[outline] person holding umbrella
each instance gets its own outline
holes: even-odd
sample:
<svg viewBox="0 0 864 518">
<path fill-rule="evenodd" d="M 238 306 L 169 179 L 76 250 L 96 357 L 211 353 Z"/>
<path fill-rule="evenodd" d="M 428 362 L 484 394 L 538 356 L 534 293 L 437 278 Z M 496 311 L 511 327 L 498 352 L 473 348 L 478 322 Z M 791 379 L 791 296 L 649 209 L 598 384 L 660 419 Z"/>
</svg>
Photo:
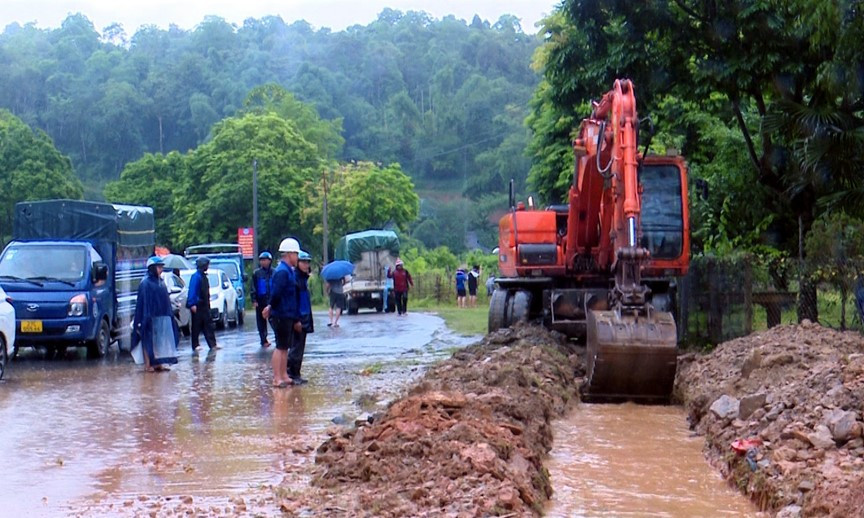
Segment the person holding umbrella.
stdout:
<svg viewBox="0 0 864 518">
<path fill-rule="evenodd" d="M 256 313 L 256 320 L 261 346 L 263 348 L 269 347 L 270 343 L 267 337 L 268 331 L 267 326 L 268 324 L 262 313 L 264 308 L 269 304 L 270 299 L 272 276 L 272 253 L 265 251 L 259 254 L 259 268 L 253 272 L 251 287 L 251 296 Z"/>
<path fill-rule="evenodd" d="M 345 278 L 353 273 L 354 269 L 354 264 L 348 261 L 341 260 L 337 260 L 328 264 L 322 269 L 321 274 L 322 278 L 327 282 L 326 289 L 329 296 L 329 315 L 330 321 L 327 327 L 339 327 L 338 323 L 342 313 L 345 309 L 346 304 L 344 290 Z"/>
</svg>

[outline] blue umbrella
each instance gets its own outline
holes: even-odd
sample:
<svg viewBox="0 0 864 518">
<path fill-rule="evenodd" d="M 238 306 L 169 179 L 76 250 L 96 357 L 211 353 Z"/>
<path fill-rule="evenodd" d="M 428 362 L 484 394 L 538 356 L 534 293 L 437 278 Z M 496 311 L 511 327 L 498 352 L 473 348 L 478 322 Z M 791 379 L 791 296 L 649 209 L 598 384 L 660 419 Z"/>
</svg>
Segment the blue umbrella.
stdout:
<svg viewBox="0 0 864 518">
<path fill-rule="evenodd" d="M 321 271 L 321 277 L 327 281 L 335 281 L 344 278 L 345 276 L 353 274 L 354 270 L 354 264 L 348 261 L 340 260 L 336 260 L 326 265 Z"/>
</svg>

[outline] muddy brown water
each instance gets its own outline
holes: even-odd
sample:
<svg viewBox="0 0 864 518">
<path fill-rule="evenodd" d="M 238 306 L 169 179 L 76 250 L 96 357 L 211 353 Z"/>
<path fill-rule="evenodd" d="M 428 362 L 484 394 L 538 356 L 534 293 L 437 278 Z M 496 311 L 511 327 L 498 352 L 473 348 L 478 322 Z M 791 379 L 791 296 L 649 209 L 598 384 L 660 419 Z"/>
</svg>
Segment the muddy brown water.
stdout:
<svg viewBox="0 0 864 518">
<path fill-rule="evenodd" d="M 747 517 L 761 516 L 749 501 L 728 485 L 706 461 L 702 453 L 704 438 L 692 436 L 686 425 L 686 417 L 681 407 L 640 406 L 632 404 L 614 405 L 583 405 L 575 408 L 563 419 L 554 424 L 554 444 L 547 464 L 555 493 L 546 508 L 546 515 L 556 517 Z"/>
<path fill-rule="evenodd" d="M 0 464 L 3 468 L 0 516 L 54 516 L 73 513 L 113 515 L 120 508 L 167 495 L 192 496 L 196 502 L 247 494 L 250 489 L 279 483 L 285 473 L 283 451 L 299 445 L 309 451 L 326 438 L 323 432 L 335 417 L 350 420 L 363 410 L 354 402 L 365 394 L 373 402 L 395 397 L 399 388 L 423 371 L 421 367 L 472 341 L 449 332 L 438 317 L 416 313 L 400 318 L 386 314 L 361 314 L 343 319 L 339 330 L 326 327 L 327 315 L 316 315 L 317 332 L 310 336 L 302 373 L 311 383 L 287 389 L 271 389 L 270 350 L 261 350 L 251 317 L 244 329 L 217 332 L 217 340 L 223 348 L 211 354 L 191 355 L 188 338 L 180 342 L 179 363 L 168 373 L 144 374 L 128 355 L 114 352 L 101 361 L 86 360 L 83 351 L 69 350 L 62 358 L 50 358 L 44 351 L 22 350 L 0 387 Z"/>
</svg>

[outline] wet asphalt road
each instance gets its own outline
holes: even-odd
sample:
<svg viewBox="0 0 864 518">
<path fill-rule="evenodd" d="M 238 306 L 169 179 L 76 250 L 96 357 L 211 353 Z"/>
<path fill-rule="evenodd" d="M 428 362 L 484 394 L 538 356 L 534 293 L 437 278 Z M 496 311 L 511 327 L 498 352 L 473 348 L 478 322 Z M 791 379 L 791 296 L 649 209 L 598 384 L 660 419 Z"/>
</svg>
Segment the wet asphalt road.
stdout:
<svg viewBox="0 0 864 518">
<path fill-rule="evenodd" d="M 228 496 L 279 482 L 285 470 L 280 452 L 286 437 L 317 444 L 333 417 L 358 415 L 358 398 L 384 403 L 427 365 L 472 341 L 449 332 L 439 317 L 416 313 L 401 318 L 390 314 L 362 314 L 343 318 L 339 330 L 326 327 L 327 314 L 316 315 L 316 331 L 309 339 L 302 373 L 311 383 L 286 389 L 271 389 L 270 349 L 261 350 L 251 314 L 244 328 L 217 332 L 217 340 L 223 348 L 213 353 L 192 356 L 188 337 L 180 341 L 179 362 L 169 373 L 145 373 L 126 355 L 113 350 L 104 360 L 86 360 L 84 350 L 71 349 L 60 359 L 29 349 L 22 350 L 0 385 L 0 464 L 3 468 L 0 514 L 7 516 L 53 516 L 78 512 L 97 502 L 104 512 L 134 500 L 163 495 Z"/>
</svg>

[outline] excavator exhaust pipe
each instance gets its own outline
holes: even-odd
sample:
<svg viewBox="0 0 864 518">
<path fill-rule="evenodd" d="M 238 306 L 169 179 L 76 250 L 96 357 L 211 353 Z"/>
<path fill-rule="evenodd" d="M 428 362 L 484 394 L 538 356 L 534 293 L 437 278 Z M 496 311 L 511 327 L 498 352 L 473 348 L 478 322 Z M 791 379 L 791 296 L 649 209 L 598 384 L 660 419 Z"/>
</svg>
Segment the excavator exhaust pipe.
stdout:
<svg viewBox="0 0 864 518">
<path fill-rule="evenodd" d="M 677 365 L 677 333 L 675 321 L 671 313 L 654 311 L 649 309 L 646 314 L 627 314 L 615 310 L 589 311 L 587 317 L 587 382 L 583 392 L 583 400 L 591 402 L 609 402 L 632 401 L 643 403 L 668 403 L 672 393 Z"/>
</svg>

